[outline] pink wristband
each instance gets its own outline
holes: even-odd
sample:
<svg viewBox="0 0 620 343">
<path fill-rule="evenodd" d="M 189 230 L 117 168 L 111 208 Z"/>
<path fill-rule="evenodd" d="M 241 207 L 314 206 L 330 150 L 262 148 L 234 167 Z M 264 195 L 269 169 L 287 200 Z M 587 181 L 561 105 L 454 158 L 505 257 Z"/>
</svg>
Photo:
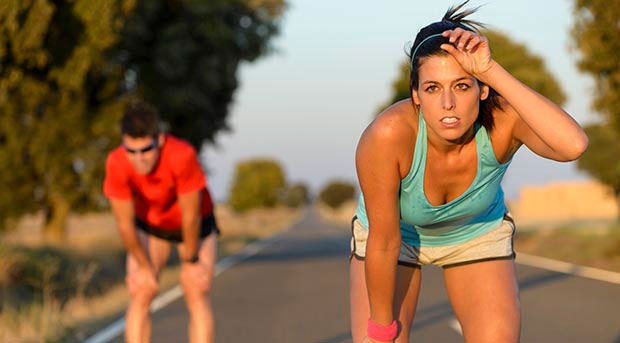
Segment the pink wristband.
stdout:
<svg viewBox="0 0 620 343">
<path fill-rule="evenodd" d="M 381 341 L 392 341 L 396 338 L 397 334 L 397 322 L 394 320 L 390 325 L 386 326 L 376 323 L 369 318 L 368 323 L 367 335 L 374 340 Z"/>
</svg>

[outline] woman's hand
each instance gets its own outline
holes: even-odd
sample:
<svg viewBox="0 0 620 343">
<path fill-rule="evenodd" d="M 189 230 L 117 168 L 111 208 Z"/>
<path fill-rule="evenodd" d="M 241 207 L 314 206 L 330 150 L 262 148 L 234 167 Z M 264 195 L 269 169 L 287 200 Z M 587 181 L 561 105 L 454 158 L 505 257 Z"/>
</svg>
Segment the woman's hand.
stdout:
<svg viewBox="0 0 620 343">
<path fill-rule="evenodd" d="M 489 71 L 495 62 L 492 59 L 488 39 L 484 36 L 459 28 L 452 30 L 447 30 L 442 33 L 443 37 L 449 37 L 449 41 L 453 44 L 442 44 L 441 48 L 452 55 L 466 72 L 481 80 L 485 73 Z"/>
</svg>

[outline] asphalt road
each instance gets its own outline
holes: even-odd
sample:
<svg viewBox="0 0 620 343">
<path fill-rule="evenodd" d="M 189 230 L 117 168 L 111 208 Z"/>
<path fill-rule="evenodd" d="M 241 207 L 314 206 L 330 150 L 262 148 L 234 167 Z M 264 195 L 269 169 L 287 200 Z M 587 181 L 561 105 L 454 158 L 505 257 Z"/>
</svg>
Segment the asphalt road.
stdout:
<svg viewBox="0 0 620 343">
<path fill-rule="evenodd" d="M 213 303 L 216 319 L 216 343 L 250 342 L 255 343 L 350 343 L 348 297 L 349 228 L 325 222 L 314 211 L 309 211 L 302 221 L 281 235 L 259 253 L 223 272 L 214 280 Z M 522 342 L 620 342 L 620 285 L 573 276 L 518 264 L 517 269 L 520 284 L 523 322 Z M 433 267 L 424 267 L 421 293 L 412 333 L 412 342 L 462 342 L 463 338 L 455 327 L 454 316 L 446 296 L 441 269 Z M 153 342 L 186 342 L 188 317 L 183 299 L 179 299 L 153 315 Z"/>
</svg>

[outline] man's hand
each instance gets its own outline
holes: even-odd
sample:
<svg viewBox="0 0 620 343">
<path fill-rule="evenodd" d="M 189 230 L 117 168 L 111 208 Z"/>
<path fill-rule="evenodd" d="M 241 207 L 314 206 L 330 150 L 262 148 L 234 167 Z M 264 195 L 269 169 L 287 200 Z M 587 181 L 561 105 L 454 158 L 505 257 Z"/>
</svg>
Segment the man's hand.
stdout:
<svg viewBox="0 0 620 343">
<path fill-rule="evenodd" d="M 210 273 L 209 271 L 200 261 L 195 263 L 190 263 L 184 262 L 181 266 L 181 275 L 180 275 L 182 284 L 189 285 L 189 284 L 193 285 L 201 291 L 205 292 L 209 290 L 210 284 Z"/>
<path fill-rule="evenodd" d="M 128 290 L 131 296 L 136 294 L 141 291 L 146 293 L 151 296 L 154 296 L 159 290 L 159 285 L 154 272 L 150 266 L 146 267 L 140 267 L 136 270 L 127 275 L 126 281 L 128 286 Z"/>
</svg>

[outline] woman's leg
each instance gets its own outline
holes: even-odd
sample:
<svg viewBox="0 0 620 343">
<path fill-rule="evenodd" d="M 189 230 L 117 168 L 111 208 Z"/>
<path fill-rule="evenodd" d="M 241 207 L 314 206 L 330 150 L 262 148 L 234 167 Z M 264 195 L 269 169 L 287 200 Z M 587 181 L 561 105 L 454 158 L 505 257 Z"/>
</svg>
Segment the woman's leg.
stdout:
<svg viewBox="0 0 620 343">
<path fill-rule="evenodd" d="M 466 342 L 489 343 L 520 342 L 520 306 L 514 261 L 510 260 L 497 260 L 474 263 L 445 268 L 444 274 L 448 295 L 455 313 L 461 325 Z"/>
<path fill-rule="evenodd" d="M 399 334 L 395 342 L 402 343 L 409 342 L 409 334 L 417 303 L 421 279 L 420 269 L 413 267 L 407 267 L 399 265 L 397 269 L 397 274 L 395 296 L 395 313 L 394 317 L 398 319 L 400 326 Z M 364 269 L 364 261 L 352 258 L 350 264 L 350 302 L 353 343 L 360 343 L 366 337 L 367 329 L 367 322 L 370 314 Z"/>
</svg>

